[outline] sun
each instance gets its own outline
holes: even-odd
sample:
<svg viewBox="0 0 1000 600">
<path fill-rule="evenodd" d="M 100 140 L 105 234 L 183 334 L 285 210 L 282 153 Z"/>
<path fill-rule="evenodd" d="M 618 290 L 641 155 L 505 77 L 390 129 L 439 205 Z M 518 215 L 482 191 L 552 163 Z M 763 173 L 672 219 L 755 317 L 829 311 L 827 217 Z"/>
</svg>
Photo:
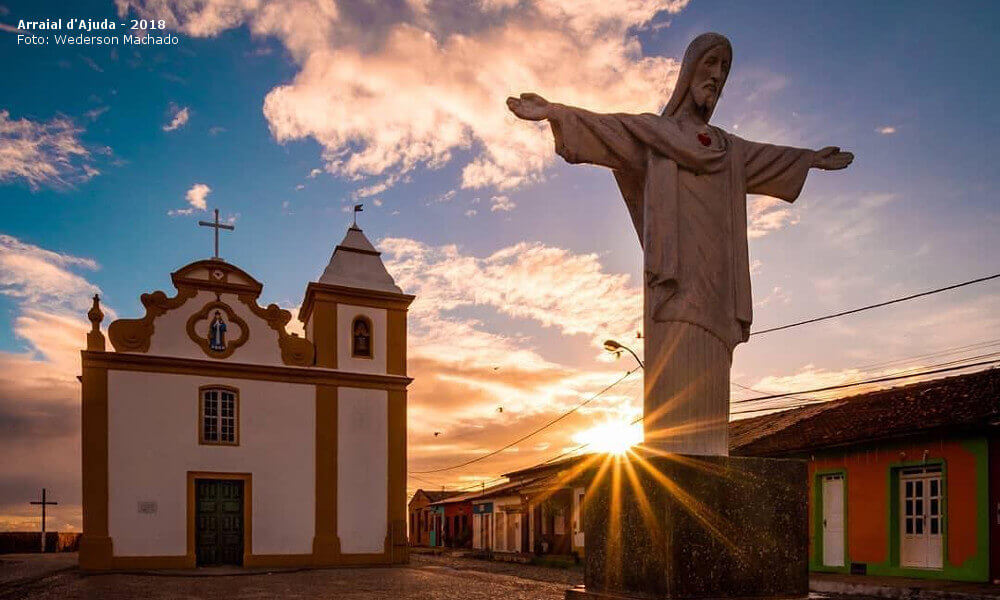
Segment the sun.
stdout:
<svg viewBox="0 0 1000 600">
<path fill-rule="evenodd" d="M 608 421 L 596 425 L 573 436 L 574 441 L 581 444 L 588 444 L 588 451 L 617 454 L 623 454 L 632 446 L 642 443 L 643 439 L 642 425 L 640 423 L 632 424 L 622 421 Z"/>
</svg>

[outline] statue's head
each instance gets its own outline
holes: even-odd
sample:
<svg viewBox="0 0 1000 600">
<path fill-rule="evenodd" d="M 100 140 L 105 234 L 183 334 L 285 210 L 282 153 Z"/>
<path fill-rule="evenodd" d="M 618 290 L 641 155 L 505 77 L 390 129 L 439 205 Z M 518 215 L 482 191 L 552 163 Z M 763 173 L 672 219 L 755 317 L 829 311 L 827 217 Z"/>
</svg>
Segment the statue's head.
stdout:
<svg viewBox="0 0 1000 600">
<path fill-rule="evenodd" d="M 689 45 L 685 53 L 678 78 L 672 95 L 664 111 L 664 115 L 673 116 L 683 107 L 688 97 L 708 122 L 713 112 L 727 80 L 732 59 L 732 46 L 725 36 L 715 33 L 705 33 L 694 39 Z"/>
</svg>

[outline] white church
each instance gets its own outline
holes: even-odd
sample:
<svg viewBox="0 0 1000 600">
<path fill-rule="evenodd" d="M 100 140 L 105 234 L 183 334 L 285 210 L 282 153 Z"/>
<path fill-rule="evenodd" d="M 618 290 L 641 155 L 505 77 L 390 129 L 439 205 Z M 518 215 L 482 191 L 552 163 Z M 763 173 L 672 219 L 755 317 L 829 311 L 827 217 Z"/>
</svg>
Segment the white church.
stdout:
<svg viewBox="0 0 1000 600">
<path fill-rule="evenodd" d="M 257 303 L 263 286 L 247 272 L 216 257 L 191 263 L 171 274 L 176 293 L 152 292 L 140 296 L 146 312 L 142 318 L 117 320 L 108 325 L 109 351 L 100 327 L 103 317 L 97 297 L 88 316 L 92 325 L 82 357 L 82 433 L 83 531 L 79 560 L 84 570 L 187 568 L 212 565 L 271 567 L 399 564 L 408 560 L 405 518 L 407 376 L 406 371 L 407 308 L 414 299 L 396 286 L 372 244 L 356 226 L 351 227 L 318 280 L 308 284 L 298 318 L 305 324 L 305 338 L 285 329 L 293 315 L 273 304 L 263 308 Z"/>
</svg>

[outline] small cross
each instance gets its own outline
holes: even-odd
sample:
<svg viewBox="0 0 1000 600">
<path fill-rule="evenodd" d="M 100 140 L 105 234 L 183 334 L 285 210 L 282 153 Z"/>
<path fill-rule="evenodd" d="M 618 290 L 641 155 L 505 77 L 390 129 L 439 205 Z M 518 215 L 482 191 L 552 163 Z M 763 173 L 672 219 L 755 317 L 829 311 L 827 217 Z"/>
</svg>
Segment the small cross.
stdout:
<svg viewBox="0 0 1000 600">
<path fill-rule="evenodd" d="M 199 221 L 199 226 L 214 227 L 214 246 L 215 250 L 213 258 L 220 259 L 219 252 L 219 230 L 223 229 L 232 231 L 236 228 L 232 225 L 222 224 L 219 220 L 219 209 L 214 209 L 214 222 Z"/>
<path fill-rule="evenodd" d="M 42 509 L 41 534 L 41 552 L 45 553 L 46 513 L 46 505 L 57 505 L 59 502 L 49 501 L 46 500 L 46 489 L 42 488 L 42 497 L 41 501 L 31 501 L 30 504 L 35 505 L 41 505 Z"/>
</svg>

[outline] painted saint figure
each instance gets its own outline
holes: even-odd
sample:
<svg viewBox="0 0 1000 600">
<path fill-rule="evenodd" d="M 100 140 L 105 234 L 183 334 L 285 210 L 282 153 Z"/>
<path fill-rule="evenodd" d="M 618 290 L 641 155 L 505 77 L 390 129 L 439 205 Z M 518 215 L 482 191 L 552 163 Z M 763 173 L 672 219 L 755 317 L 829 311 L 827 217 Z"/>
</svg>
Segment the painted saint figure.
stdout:
<svg viewBox="0 0 1000 600">
<path fill-rule="evenodd" d="M 226 350 L 226 342 L 225 337 L 227 325 L 223 319 L 219 310 L 216 310 L 209 328 L 209 345 L 212 350 L 221 352 Z"/>
<path fill-rule="evenodd" d="M 665 451 L 709 455 L 728 455 L 729 377 L 733 347 L 747 340 L 753 318 L 746 227 L 746 194 L 764 194 L 793 202 L 801 191 L 810 167 L 831 170 L 846 168 L 854 156 L 833 146 L 816 151 L 747 141 L 708 123 L 729 73 L 733 50 L 727 37 L 710 32 L 697 37 L 686 50 L 676 86 L 662 114 L 598 114 L 583 109 L 550 102 L 533 92 L 507 99 L 508 108 L 520 118 L 533 121 L 548 120 L 554 136 L 556 152 L 568 162 L 596 164 L 612 169 L 644 251 L 644 328 L 645 362 L 644 425 L 646 445 Z"/>
</svg>

